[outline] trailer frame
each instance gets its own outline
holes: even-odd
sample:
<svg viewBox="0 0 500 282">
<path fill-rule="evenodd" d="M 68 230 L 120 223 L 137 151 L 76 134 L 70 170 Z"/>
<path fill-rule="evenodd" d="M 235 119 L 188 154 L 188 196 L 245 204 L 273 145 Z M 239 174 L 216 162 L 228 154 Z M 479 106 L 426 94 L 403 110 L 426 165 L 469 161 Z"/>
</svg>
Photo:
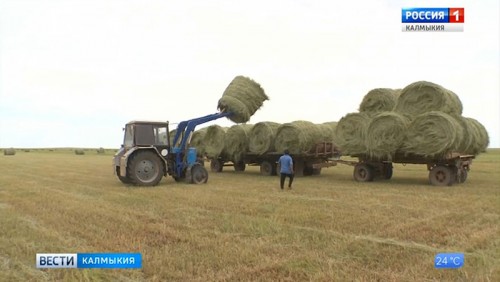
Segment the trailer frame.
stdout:
<svg viewBox="0 0 500 282">
<path fill-rule="evenodd" d="M 340 152 L 336 146 L 330 142 L 321 142 L 316 144 L 308 151 L 298 154 L 290 154 L 294 163 L 295 176 L 302 176 L 319 175 L 322 168 L 338 165 L 333 159 L 338 159 L 340 156 Z M 261 175 L 270 176 L 278 174 L 277 162 L 284 152 L 269 152 L 262 154 L 247 152 L 239 162 L 227 159 L 222 156 L 210 159 L 210 167 L 212 172 L 221 172 L 224 166 L 233 166 L 236 171 L 244 171 L 246 166 L 260 166 L 260 171 Z"/>
<path fill-rule="evenodd" d="M 368 182 L 372 181 L 376 178 L 391 179 L 393 174 L 393 163 L 408 164 L 425 164 L 429 173 L 429 183 L 435 186 L 450 186 L 459 183 L 463 183 L 466 181 L 472 162 L 475 156 L 467 154 L 461 154 L 457 152 L 451 152 L 439 157 L 426 157 L 413 154 L 396 153 L 391 159 L 374 159 L 364 155 L 356 155 L 351 157 L 358 158 L 358 161 L 344 160 L 336 160 L 335 162 L 347 165 L 354 166 L 353 176 L 354 180 L 361 182 Z"/>
</svg>

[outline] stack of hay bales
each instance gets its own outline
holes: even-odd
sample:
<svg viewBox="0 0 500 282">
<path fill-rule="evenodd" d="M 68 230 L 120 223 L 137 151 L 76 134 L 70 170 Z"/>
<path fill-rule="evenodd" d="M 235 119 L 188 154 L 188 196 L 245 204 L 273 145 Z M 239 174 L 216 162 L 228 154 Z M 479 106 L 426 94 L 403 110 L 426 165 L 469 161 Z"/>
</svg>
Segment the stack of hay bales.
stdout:
<svg viewBox="0 0 500 282">
<path fill-rule="evenodd" d="M 13 156 L 17 153 L 16 152 L 14 148 L 8 148 L 4 149 L 4 155 L 7 156 Z"/>
<path fill-rule="evenodd" d="M 252 129 L 253 125 L 247 124 L 238 124 L 230 127 L 227 131 L 225 135 L 224 146 L 224 151 L 227 157 L 235 163 L 240 162 L 244 157 L 249 148 L 249 134 Z"/>
<path fill-rule="evenodd" d="M 225 141 L 226 133 L 227 129 L 222 127 L 218 125 L 212 125 L 207 127 L 204 138 L 204 143 L 205 153 L 207 157 L 212 158 L 225 157 L 225 153 L 224 149 L 225 145 L 224 139 Z"/>
<path fill-rule="evenodd" d="M 441 157 L 451 152 L 456 152 L 475 155 L 485 151 L 489 143 L 489 138 L 484 126 L 475 120 L 468 118 L 462 117 L 463 106 L 457 94 L 439 85 L 430 82 L 420 81 L 411 84 L 403 89 L 396 105 L 395 111 L 408 116 L 412 119 L 400 150 L 405 153 L 419 155 L 426 157 L 437 158 Z"/>
<path fill-rule="evenodd" d="M 275 140 L 277 131 L 280 126 L 280 123 L 270 122 L 260 122 L 255 124 L 251 130 L 249 134 L 249 152 L 261 155 L 266 153 L 275 151 Z"/>
<path fill-rule="evenodd" d="M 375 159 L 384 159 L 391 160 L 396 153 L 403 153 L 407 155 L 416 155 L 429 158 L 440 158 L 451 152 L 456 152 L 475 155 L 485 151 L 489 143 L 488 135 L 483 125 L 473 119 L 461 116 L 463 107 L 459 98 L 454 92 L 434 83 L 423 81 L 418 81 L 407 86 L 401 90 L 395 90 L 391 95 L 389 90 L 382 95 L 380 89 L 371 91 L 366 95 L 361 104 L 359 113 L 350 113 L 340 120 L 335 132 L 335 140 L 344 155 L 358 156 L 363 155 Z M 392 95 L 398 98 L 393 106 L 391 100 Z"/>
<path fill-rule="evenodd" d="M 222 97 L 219 99 L 217 108 L 221 111 L 234 113 L 227 118 L 236 123 L 245 123 L 249 121 L 251 116 L 262 106 L 264 101 L 269 99 L 262 88 L 258 83 L 247 77 L 242 76 L 238 76 L 233 79 L 224 92 Z"/>
<path fill-rule="evenodd" d="M 84 155 L 85 153 L 83 149 L 75 149 L 74 151 L 76 155 Z"/>
</svg>

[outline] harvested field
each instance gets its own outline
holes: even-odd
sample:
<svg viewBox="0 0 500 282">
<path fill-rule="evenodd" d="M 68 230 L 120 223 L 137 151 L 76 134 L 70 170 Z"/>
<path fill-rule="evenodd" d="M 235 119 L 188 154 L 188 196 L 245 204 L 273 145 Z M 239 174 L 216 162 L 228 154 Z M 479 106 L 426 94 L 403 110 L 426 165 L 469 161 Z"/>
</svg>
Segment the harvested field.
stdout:
<svg viewBox="0 0 500 282">
<path fill-rule="evenodd" d="M 111 155 L 88 154 L 83 159 L 69 150 L 18 152 L 14 158 L 2 156 L 0 163 L 0 281 L 311 281 L 500 281 L 500 205 L 499 177 L 500 150 L 496 149 L 480 155 L 475 161 L 466 183 L 451 187 L 436 187 L 428 185 L 427 172 L 424 165 L 395 165 L 393 180 L 368 183 L 359 183 L 352 180 L 352 167 L 342 166 L 325 169 L 318 177 L 297 179 L 291 191 L 279 192 L 278 178 L 260 177 L 257 167 L 249 167 L 245 173 L 211 173 L 208 184 L 199 186 L 177 183 L 171 178 L 165 179 L 156 188 L 139 188 L 122 185 L 113 174 L 110 167 Z M 140 252 L 143 256 L 143 268 L 139 270 L 79 269 L 61 269 L 43 270 L 34 268 L 35 254 L 40 252 Z M 434 268 L 434 256 L 442 252 L 465 252 L 465 266 L 457 270 L 438 270 Z"/>
</svg>

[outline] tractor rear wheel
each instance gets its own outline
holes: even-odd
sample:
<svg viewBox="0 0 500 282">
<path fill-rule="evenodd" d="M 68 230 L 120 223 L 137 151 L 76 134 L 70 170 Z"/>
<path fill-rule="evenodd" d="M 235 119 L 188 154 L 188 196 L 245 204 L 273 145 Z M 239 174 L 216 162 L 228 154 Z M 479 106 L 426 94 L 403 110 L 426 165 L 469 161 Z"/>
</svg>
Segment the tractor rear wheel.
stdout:
<svg viewBox="0 0 500 282">
<path fill-rule="evenodd" d="M 140 186 L 154 186 L 158 184 L 161 180 L 163 176 L 164 166 L 162 161 L 157 154 L 150 151 L 140 151 L 132 155 L 129 161 L 129 164 L 127 168 L 130 179 L 133 184 Z"/>
<path fill-rule="evenodd" d="M 132 182 L 128 177 L 124 177 L 120 175 L 120 167 L 117 166 L 116 169 L 116 174 L 119 180 L 124 184 L 132 184 Z"/>
</svg>

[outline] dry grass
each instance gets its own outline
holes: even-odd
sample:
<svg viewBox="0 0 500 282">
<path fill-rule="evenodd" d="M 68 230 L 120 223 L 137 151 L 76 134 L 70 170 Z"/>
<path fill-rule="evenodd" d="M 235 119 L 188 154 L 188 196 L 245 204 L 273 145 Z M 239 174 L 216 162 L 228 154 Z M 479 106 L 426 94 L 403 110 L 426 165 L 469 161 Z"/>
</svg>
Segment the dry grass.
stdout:
<svg viewBox="0 0 500 282">
<path fill-rule="evenodd" d="M 500 150 L 495 150 L 480 156 L 473 165 L 467 182 L 458 186 L 438 188 L 428 185 L 426 168 L 420 165 L 395 165 L 393 180 L 358 184 L 352 180 L 352 167 L 343 166 L 324 169 L 321 176 L 296 179 L 294 190 L 280 192 L 277 177 L 260 177 L 257 168 L 252 167 L 243 173 L 223 172 L 219 174 L 211 173 L 208 184 L 200 186 L 176 183 L 170 177 L 154 188 L 125 187 L 112 175 L 111 154 L 75 156 L 71 150 L 33 151 L 29 153 L 19 152 L 16 158 L 0 157 L 0 281 L 74 281 L 130 281 L 211 281 L 215 280 L 300 281 L 308 280 L 325 281 L 500 281 L 500 178 L 499 172 Z M 36 252 L 142 252 L 143 268 L 139 270 L 71 269 L 38 270 L 34 266 Z M 465 266 L 457 270 L 437 270 L 432 266 L 437 252 L 465 252 Z"/>
</svg>

